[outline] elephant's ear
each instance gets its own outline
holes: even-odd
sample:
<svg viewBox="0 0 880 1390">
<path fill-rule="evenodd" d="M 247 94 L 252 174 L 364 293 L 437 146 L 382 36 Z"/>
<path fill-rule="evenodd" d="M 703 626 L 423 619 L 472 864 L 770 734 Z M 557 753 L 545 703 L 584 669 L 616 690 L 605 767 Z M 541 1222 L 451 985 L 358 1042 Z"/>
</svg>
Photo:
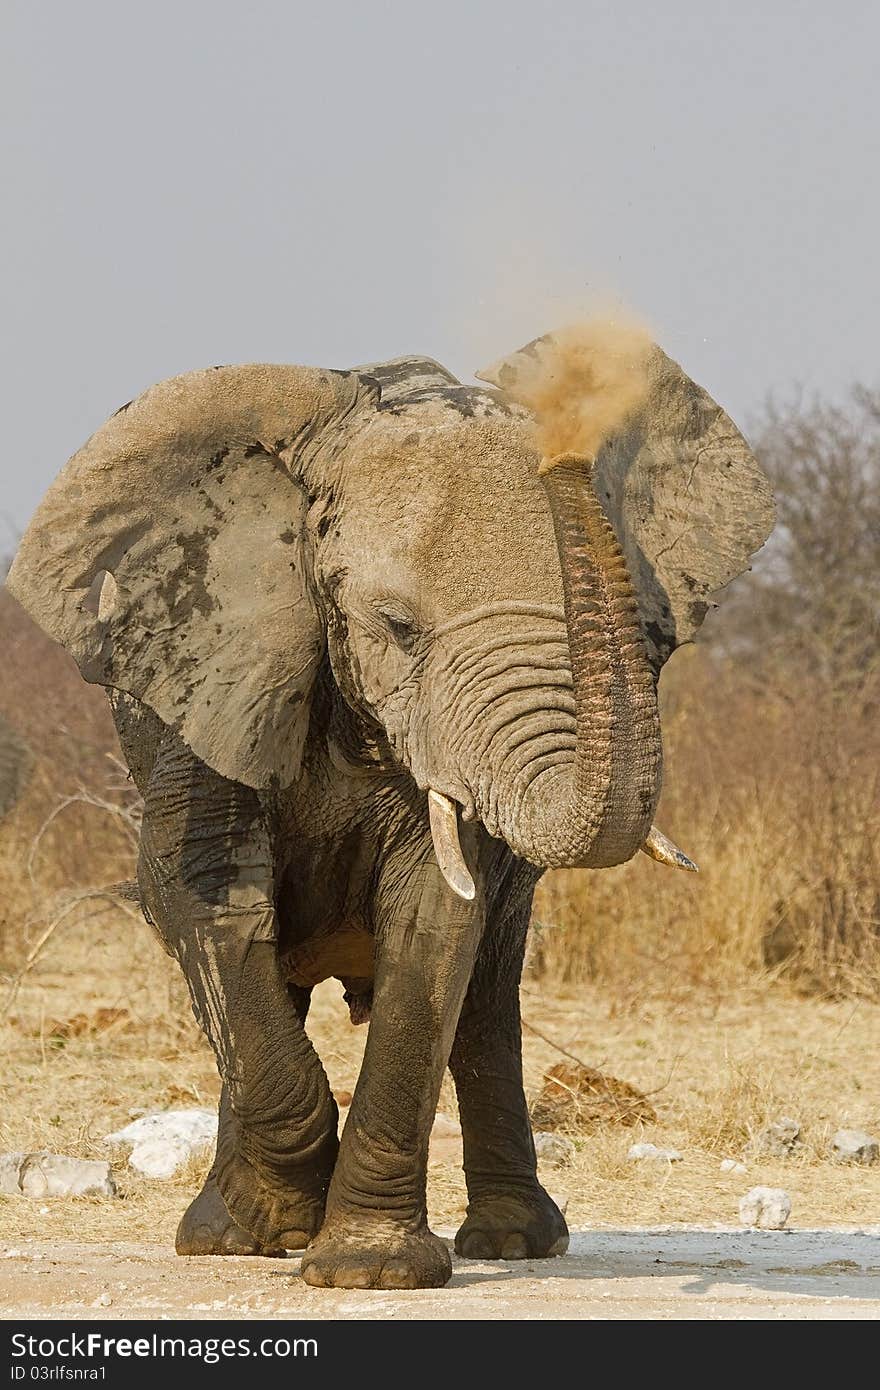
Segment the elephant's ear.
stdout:
<svg viewBox="0 0 880 1390">
<path fill-rule="evenodd" d="M 68 463 L 44 499 L 24 537 L 6 583 L 44 630 L 71 651 L 86 679 L 136 695 L 182 736 L 196 754 L 223 775 L 256 787 L 288 784 L 298 773 L 308 723 L 311 687 L 325 644 L 322 624 L 310 591 L 305 548 L 306 493 L 294 480 L 311 455 L 353 416 L 376 405 L 377 391 L 354 374 L 281 366 L 242 366 L 196 372 L 161 383 L 115 414 Z"/>
<path fill-rule="evenodd" d="M 456 377 L 435 360 L 418 356 L 407 356 L 383 362 L 361 365 L 353 369 L 360 377 L 369 379 L 377 386 L 381 394 L 379 409 L 393 411 L 421 400 L 432 398 L 444 390 L 462 385 Z"/>
<path fill-rule="evenodd" d="M 644 633 L 652 665 L 657 672 L 676 647 L 693 639 L 719 590 L 748 568 L 750 556 L 761 547 L 772 529 L 775 513 L 771 486 L 742 435 L 716 402 L 655 345 L 646 359 L 647 390 L 642 403 L 598 453 L 593 483 L 624 549 L 639 599 Z M 519 373 L 534 372 L 535 357 L 553 348 L 552 334 L 497 364 L 481 376 L 515 397 Z"/>
</svg>

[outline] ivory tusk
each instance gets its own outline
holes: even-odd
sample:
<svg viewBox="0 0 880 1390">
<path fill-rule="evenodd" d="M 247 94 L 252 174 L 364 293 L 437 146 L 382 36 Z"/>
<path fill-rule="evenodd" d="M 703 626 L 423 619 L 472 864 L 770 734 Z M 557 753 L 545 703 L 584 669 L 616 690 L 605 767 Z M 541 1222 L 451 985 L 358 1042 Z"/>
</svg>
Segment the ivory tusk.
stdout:
<svg viewBox="0 0 880 1390">
<path fill-rule="evenodd" d="M 444 878 L 452 890 L 465 900 L 472 900 L 475 896 L 475 885 L 464 858 L 459 839 L 457 808 L 449 798 L 429 788 L 428 801 L 431 832 L 437 861 Z"/>
<path fill-rule="evenodd" d="M 698 872 L 698 866 L 671 841 L 653 826 L 640 850 L 656 861 L 691 872 Z"/>
</svg>

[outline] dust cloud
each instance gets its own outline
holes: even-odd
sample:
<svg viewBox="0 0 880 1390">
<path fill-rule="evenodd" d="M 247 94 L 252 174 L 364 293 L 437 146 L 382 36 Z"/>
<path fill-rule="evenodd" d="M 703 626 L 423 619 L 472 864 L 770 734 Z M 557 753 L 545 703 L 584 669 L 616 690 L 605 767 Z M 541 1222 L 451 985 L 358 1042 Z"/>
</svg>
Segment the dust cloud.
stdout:
<svg viewBox="0 0 880 1390">
<path fill-rule="evenodd" d="M 542 340 L 538 352 L 517 355 L 513 380 L 505 381 L 504 390 L 535 415 L 537 443 L 543 458 L 541 472 L 547 471 L 560 455 L 574 453 L 594 460 L 604 442 L 645 401 L 648 391 L 648 361 L 653 342 L 647 330 L 637 322 L 598 318 L 570 325 Z"/>
</svg>

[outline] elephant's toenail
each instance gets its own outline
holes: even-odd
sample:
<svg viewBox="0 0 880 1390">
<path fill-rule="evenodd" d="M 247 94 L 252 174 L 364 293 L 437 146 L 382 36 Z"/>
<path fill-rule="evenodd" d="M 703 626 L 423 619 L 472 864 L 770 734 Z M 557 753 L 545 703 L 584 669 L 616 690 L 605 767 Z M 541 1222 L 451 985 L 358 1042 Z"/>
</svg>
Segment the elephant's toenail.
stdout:
<svg viewBox="0 0 880 1390">
<path fill-rule="evenodd" d="M 521 1233 L 511 1233 L 504 1241 L 501 1251 L 501 1258 L 513 1260 L 527 1258 L 529 1253 L 528 1244 L 525 1236 Z"/>
<path fill-rule="evenodd" d="M 278 1249 L 282 1253 L 289 1251 L 305 1250 L 312 1236 L 301 1230 L 292 1230 L 282 1233 L 273 1245 L 273 1250 Z"/>
<path fill-rule="evenodd" d="M 374 1279 L 372 1271 L 364 1266 L 342 1266 L 337 1267 L 332 1283 L 335 1287 L 348 1288 L 369 1288 L 373 1286 Z"/>
<path fill-rule="evenodd" d="M 305 1282 L 311 1286 L 318 1287 L 327 1287 L 328 1284 L 323 1271 L 317 1262 L 304 1263 L 301 1269 L 301 1276 Z"/>
<path fill-rule="evenodd" d="M 491 1259 L 495 1257 L 495 1251 L 494 1246 L 489 1236 L 482 1232 L 476 1231 L 468 1234 L 463 1240 L 461 1246 L 461 1253 L 463 1257 L 471 1259 Z"/>
<path fill-rule="evenodd" d="M 387 1289 L 410 1289 L 418 1287 L 418 1279 L 415 1269 L 400 1260 L 399 1262 L 390 1262 L 384 1265 L 379 1278 L 379 1287 Z"/>
</svg>

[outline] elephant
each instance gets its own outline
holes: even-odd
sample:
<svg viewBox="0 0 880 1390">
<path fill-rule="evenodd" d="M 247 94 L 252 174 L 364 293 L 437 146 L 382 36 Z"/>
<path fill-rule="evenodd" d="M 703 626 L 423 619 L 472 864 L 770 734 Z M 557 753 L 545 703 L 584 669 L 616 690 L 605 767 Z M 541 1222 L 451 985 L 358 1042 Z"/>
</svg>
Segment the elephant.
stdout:
<svg viewBox="0 0 880 1390">
<path fill-rule="evenodd" d="M 14 806 L 21 795 L 29 777 L 32 765 L 32 756 L 28 747 L 10 724 L 0 714 L 0 818 L 6 815 Z"/>
<path fill-rule="evenodd" d="M 657 677 L 674 648 L 693 638 L 718 591 L 744 569 L 773 526 L 772 492 L 745 440 L 722 409 L 653 343 L 643 399 L 589 457 L 568 451 L 542 465 L 532 416 L 516 389 L 524 369 L 554 347 L 549 333 L 466 385 L 434 360 L 414 355 L 340 371 L 287 365 L 222 366 L 166 379 L 115 413 L 59 473 L 23 538 L 7 584 L 34 618 L 73 654 L 85 679 L 107 688 L 123 751 L 144 802 L 137 877 L 144 914 L 185 974 L 195 1016 L 214 1049 L 221 1082 L 217 1152 L 204 1186 L 182 1217 L 175 1242 L 180 1255 L 273 1254 L 302 1249 L 301 1276 L 315 1287 L 436 1288 L 451 1278 L 450 1251 L 426 1224 L 427 1143 L 447 1065 L 457 1088 L 469 1204 L 453 1248 L 463 1258 L 543 1258 L 564 1253 L 569 1237 L 561 1211 L 540 1184 L 522 1076 L 519 986 L 533 891 L 545 869 L 621 865 L 642 848 L 663 861 L 694 867 L 652 824 L 662 776 Z M 353 1021 L 370 1019 L 363 1064 L 341 1139 L 335 1098 L 305 1028 L 311 989 L 330 977 L 342 982 Z"/>
</svg>

